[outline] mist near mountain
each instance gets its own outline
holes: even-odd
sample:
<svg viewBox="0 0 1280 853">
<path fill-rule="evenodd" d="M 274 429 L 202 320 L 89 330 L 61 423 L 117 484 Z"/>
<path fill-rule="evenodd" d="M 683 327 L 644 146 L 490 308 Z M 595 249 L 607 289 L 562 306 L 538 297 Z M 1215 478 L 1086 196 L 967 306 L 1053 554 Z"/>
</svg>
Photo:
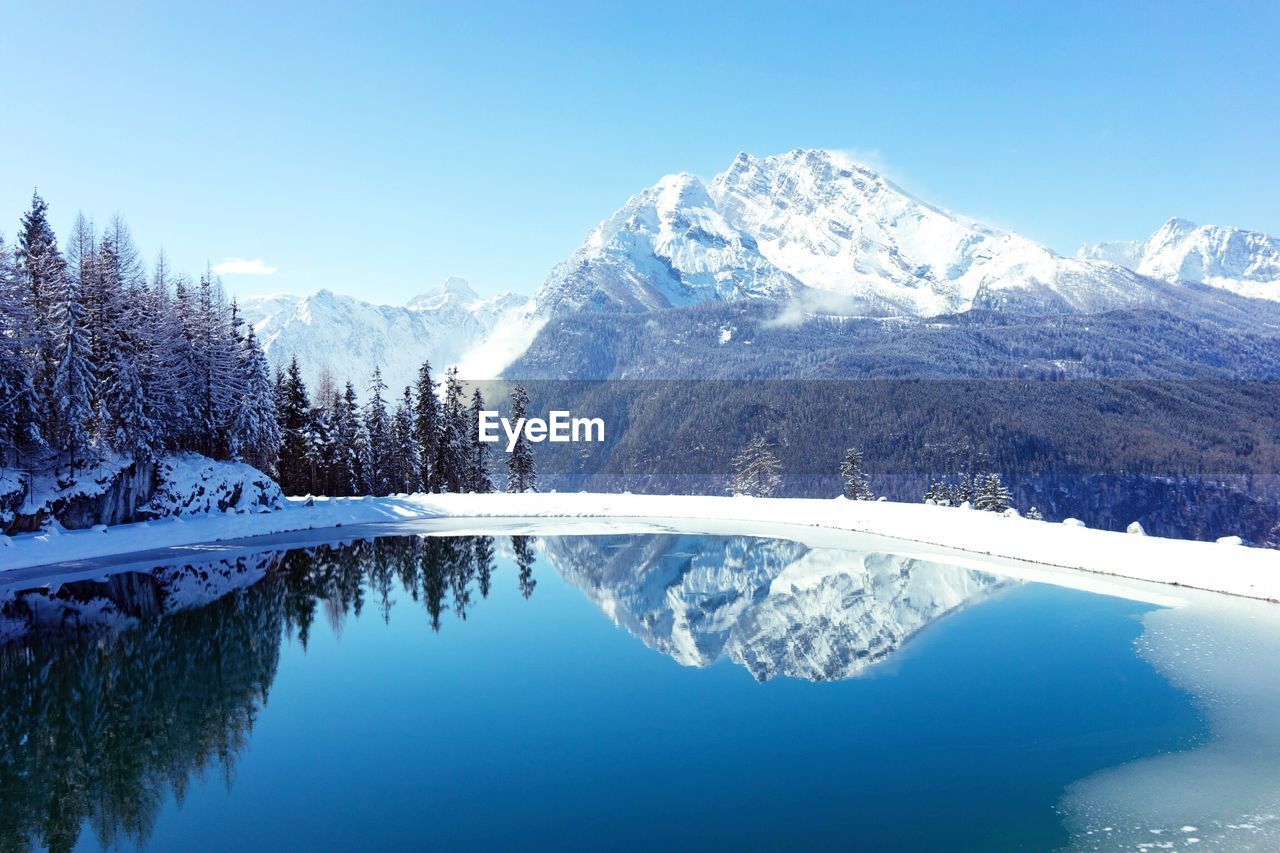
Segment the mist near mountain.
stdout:
<svg viewBox="0 0 1280 853">
<path fill-rule="evenodd" d="M 510 293 L 481 299 L 463 278 L 450 278 L 434 289 L 416 297 L 403 306 L 386 306 L 323 290 L 307 296 L 283 295 L 245 298 L 238 304 L 244 320 L 252 325 L 271 363 L 280 366 L 297 357 L 306 384 L 314 390 L 326 370 L 340 384 L 350 380 L 363 397 L 375 367 L 382 371 L 384 381 L 393 394 L 414 381 L 419 367 L 425 359 L 441 369 L 460 362 L 486 340 L 499 325 L 517 316 L 528 300 Z"/>
</svg>

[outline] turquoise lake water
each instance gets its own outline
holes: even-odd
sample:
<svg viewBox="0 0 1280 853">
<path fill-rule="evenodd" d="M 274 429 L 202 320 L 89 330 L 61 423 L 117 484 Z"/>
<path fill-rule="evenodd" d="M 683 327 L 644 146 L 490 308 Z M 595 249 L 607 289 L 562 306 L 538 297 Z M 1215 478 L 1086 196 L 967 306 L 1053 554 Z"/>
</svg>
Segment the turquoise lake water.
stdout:
<svg viewBox="0 0 1280 853">
<path fill-rule="evenodd" d="M 168 566 L 17 594 L 3 603 L 0 658 L 0 850 L 34 847 L 176 850 L 475 848 L 635 849 L 680 848 L 1053 849 L 1069 842 L 1056 806 L 1067 786 L 1099 770 L 1201 742 L 1206 728 L 1187 695 L 1168 684 L 1133 648 L 1149 605 L 885 554 L 816 550 L 783 540 L 646 534 L 572 537 L 398 537 Z"/>
</svg>

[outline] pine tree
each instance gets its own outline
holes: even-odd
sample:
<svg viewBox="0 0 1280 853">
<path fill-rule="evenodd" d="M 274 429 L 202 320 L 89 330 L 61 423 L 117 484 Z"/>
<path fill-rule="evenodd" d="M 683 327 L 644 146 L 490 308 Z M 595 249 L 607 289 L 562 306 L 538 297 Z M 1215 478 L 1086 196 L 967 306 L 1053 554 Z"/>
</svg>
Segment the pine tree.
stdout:
<svg viewBox="0 0 1280 853">
<path fill-rule="evenodd" d="M 98 241 L 93 225 L 82 213 L 78 213 L 67 243 L 67 276 L 76 282 L 84 305 L 91 349 L 96 364 L 106 364 L 105 343 L 102 338 L 106 325 L 100 316 L 100 277 L 98 273 Z"/>
<path fill-rule="evenodd" d="M 732 474 L 728 488 L 731 493 L 761 497 L 773 496 L 781 486 L 780 463 L 763 436 L 757 436 L 732 460 Z"/>
<path fill-rule="evenodd" d="M 282 442 L 273 384 L 265 355 L 259 345 L 252 326 L 248 326 L 240 349 L 240 393 L 236 402 L 230 441 L 230 447 L 233 458 L 239 459 L 270 474 L 275 472 Z M 305 402 L 305 387 L 302 391 Z"/>
<path fill-rule="evenodd" d="M 340 393 L 336 378 L 328 365 L 324 364 L 319 368 L 316 384 L 313 389 L 313 399 L 326 402 L 330 401 L 335 393 Z"/>
<path fill-rule="evenodd" d="M 863 468 L 863 456 L 859 449 L 851 447 L 847 449 L 840 465 L 840 472 L 843 484 L 843 493 L 845 497 L 856 500 L 872 500 L 873 496 L 868 484 L 868 479 Z"/>
<path fill-rule="evenodd" d="M 156 427 L 146 411 L 146 396 L 138 366 L 142 359 L 132 335 L 122 335 L 108 351 L 109 361 L 102 370 L 99 381 L 101 406 L 97 419 L 97 427 L 103 444 L 113 451 L 137 460 L 150 461 L 157 456 Z"/>
<path fill-rule="evenodd" d="M 144 264 L 133 240 L 130 230 L 121 215 L 116 213 L 104 232 L 104 239 L 110 239 L 115 246 L 117 259 L 117 276 L 122 287 L 128 289 L 143 286 L 146 281 L 146 272 Z"/>
<path fill-rule="evenodd" d="M 162 327 L 157 334 L 157 358 L 164 366 L 163 374 L 169 387 L 168 412 L 170 447 L 185 450 L 197 450 L 200 442 L 199 425 L 198 381 L 200 373 L 192 332 L 196 325 L 195 305 L 189 279 L 181 275 L 176 277 L 169 309 L 158 319 Z M 168 302 L 167 283 L 162 277 L 156 286 Z"/>
<path fill-rule="evenodd" d="M 439 479 L 435 471 L 435 464 L 439 440 L 440 420 L 439 408 L 431 375 L 429 362 L 424 361 L 419 370 L 417 382 L 414 412 L 414 427 L 419 463 L 419 481 L 423 490 L 427 492 L 440 492 Z"/>
<path fill-rule="evenodd" d="M 481 413 L 484 409 L 484 402 L 480 389 L 476 388 L 473 392 L 472 401 L 468 417 L 468 434 L 469 458 L 467 490 L 476 493 L 487 493 L 493 491 L 493 484 L 489 472 L 489 463 L 488 444 L 480 441 L 478 427 Z"/>
<path fill-rule="evenodd" d="M 411 386 L 407 386 L 393 416 L 391 469 L 394 490 L 411 494 L 419 491 L 419 474 L 421 467 L 415 432 L 414 404 Z"/>
<path fill-rule="evenodd" d="M 190 360 L 184 356 L 185 341 L 182 337 L 176 302 L 171 291 L 167 261 L 162 251 L 157 258 L 150 287 L 140 291 L 139 300 L 144 306 L 141 312 L 140 327 L 148 342 L 148 350 L 142 372 L 148 392 L 158 445 L 165 450 L 177 449 L 188 426 L 189 418 L 186 405 L 185 391 L 189 386 L 191 374 Z"/>
<path fill-rule="evenodd" d="M 20 283 L 15 257 L 0 236 L 0 466 L 7 464 L 19 465 L 22 458 L 37 455 L 46 449 L 42 413 L 44 408 L 37 396 L 34 380 L 35 339 L 34 326 L 26 290 Z"/>
<path fill-rule="evenodd" d="M 956 503 L 955 498 L 955 493 L 951 485 L 945 482 L 939 481 L 934 481 L 923 497 L 926 502 L 931 500 L 939 506 L 951 507 Z"/>
<path fill-rule="evenodd" d="M 976 492 L 974 507 L 979 510 L 1001 513 L 1010 507 L 1011 493 L 1002 485 L 1000 474 L 992 472 L 986 475 L 980 479 Z"/>
<path fill-rule="evenodd" d="M 208 456 L 220 458 L 226 455 L 227 438 L 236 391 L 234 381 L 238 363 L 234 318 L 228 308 L 220 284 L 209 271 L 199 281 L 192 321 L 188 334 L 193 346 L 196 371 L 194 382 L 196 449 Z"/>
<path fill-rule="evenodd" d="M 120 275 L 119 257 L 112 236 L 108 234 L 98 241 L 96 255 L 87 261 L 82 260 L 79 267 L 90 331 L 90 344 L 95 363 L 105 367 L 113 362 L 113 355 L 110 350 L 122 325 L 122 315 L 125 302 Z M 105 421 L 109 417 L 102 411 L 104 403 L 99 397 L 93 402 L 99 418 Z M 90 231 L 86 247 L 94 244 L 94 239 Z M 82 235 L 77 237 L 77 242 L 86 243 L 86 238 Z"/>
<path fill-rule="evenodd" d="M 375 367 L 369 390 L 369 398 L 365 405 L 363 422 L 365 442 L 363 464 L 364 488 L 366 494 L 382 496 L 391 492 L 392 480 L 390 452 L 392 440 L 392 433 L 384 396 L 386 387 L 379 368 Z"/>
<path fill-rule="evenodd" d="M 463 388 L 455 366 L 446 371 L 445 395 L 440 415 L 440 428 L 438 434 L 436 461 L 433 473 L 439 490 L 454 493 L 466 491 L 469 466 L 466 422 L 466 410 L 463 400 Z"/>
<path fill-rule="evenodd" d="M 90 403 L 96 379 L 90 346 L 84 306 L 80 296 L 78 283 L 64 277 L 54 313 L 57 320 L 55 339 L 56 365 L 51 385 L 53 409 L 56 413 L 54 436 L 57 450 L 66 458 L 70 476 L 74 477 L 77 467 L 87 459 L 91 441 L 90 426 L 92 411 Z"/>
<path fill-rule="evenodd" d="M 148 337 L 147 297 L 144 284 L 136 274 L 136 253 L 121 219 L 117 216 L 100 243 L 93 275 L 93 300 L 89 302 L 91 313 L 91 350 L 99 372 L 98 393 L 94 402 L 96 431 L 103 446 L 130 458 L 145 461 L 153 460 L 160 451 L 159 430 L 153 418 L 154 404 L 146 379 L 153 378 L 149 370 L 152 343 Z M 128 270 L 122 267 L 120 240 L 126 241 L 123 251 L 130 257 Z"/>
<path fill-rule="evenodd" d="M 1027 519 L 1040 521 L 1044 520 L 1043 514 L 1039 511 L 1037 507 L 1033 506 L 1028 510 L 1026 517 Z"/>
<path fill-rule="evenodd" d="M 335 480 L 338 485 L 336 494 L 349 496 L 358 493 L 363 477 L 362 463 L 363 453 L 363 430 L 360 420 L 357 394 L 351 382 L 347 382 L 342 395 L 333 400 L 333 413 L 335 444 Z"/>
<path fill-rule="evenodd" d="M 56 237 L 47 219 L 48 206 L 37 193 L 33 193 L 31 209 L 21 218 L 16 255 L 18 276 L 25 293 L 25 299 L 30 321 L 30 347 L 32 355 L 32 379 L 36 397 L 41 405 L 41 421 L 48 424 L 57 414 L 53 409 L 55 399 L 51 389 L 57 362 L 55 354 L 55 336 L 66 318 L 59 315 L 65 307 L 62 301 L 66 264 L 58 249 Z"/>
<path fill-rule="evenodd" d="M 521 430 L 507 461 L 508 474 L 506 491 L 512 493 L 536 491 L 536 473 L 531 449 Z M 522 385 L 516 384 L 511 393 L 511 412 L 510 419 L 512 423 L 518 423 L 527 416 L 530 400 L 527 392 Z"/>
<path fill-rule="evenodd" d="M 334 415 L 337 392 L 332 381 L 329 381 L 330 391 L 327 404 L 312 409 L 308 419 L 307 452 L 307 461 L 309 468 L 309 480 L 312 486 L 311 491 L 328 495 L 339 495 L 344 493 L 340 489 L 337 476 L 337 447 L 335 441 L 336 424 Z"/>
<path fill-rule="evenodd" d="M 271 396 L 279 400 L 279 457 L 278 468 L 280 485 L 286 494 L 297 495 L 311 492 L 310 471 L 307 442 L 311 407 L 306 387 L 301 375 L 301 370 L 295 355 L 290 361 L 281 381 L 279 393 L 273 389 Z"/>
</svg>

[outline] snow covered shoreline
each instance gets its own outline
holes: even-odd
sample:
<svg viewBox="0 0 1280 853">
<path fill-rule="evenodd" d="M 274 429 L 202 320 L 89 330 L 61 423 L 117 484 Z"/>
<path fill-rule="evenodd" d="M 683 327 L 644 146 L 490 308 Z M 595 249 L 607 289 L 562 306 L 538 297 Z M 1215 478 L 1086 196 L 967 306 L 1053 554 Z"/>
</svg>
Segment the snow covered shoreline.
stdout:
<svg viewBox="0 0 1280 853">
<path fill-rule="evenodd" d="M 542 494 L 417 495 L 380 498 L 292 499 L 283 510 L 253 514 L 221 513 L 88 530 L 21 535 L 0 545 L 0 571 L 62 564 L 73 570 L 76 562 L 172 546 L 189 546 L 285 532 L 424 520 L 519 519 L 703 520 L 773 528 L 772 536 L 785 527 L 874 535 L 947 551 L 959 556 L 1013 561 L 1280 602 L 1280 551 L 1221 544 L 1147 537 L 919 504 L 834 500 L 578 493 Z"/>
</svg>

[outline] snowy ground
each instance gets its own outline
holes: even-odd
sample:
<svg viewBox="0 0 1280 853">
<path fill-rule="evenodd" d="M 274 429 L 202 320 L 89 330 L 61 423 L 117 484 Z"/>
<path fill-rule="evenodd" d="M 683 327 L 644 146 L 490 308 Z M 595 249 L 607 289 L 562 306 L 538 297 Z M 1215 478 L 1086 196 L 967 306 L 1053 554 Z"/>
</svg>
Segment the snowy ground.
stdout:
<svg viewBox="0 0 1280 853">
<path fill-rule="evenodd" d="M 78 562 L 172 546 L 189 546 L 285 532 L 433 519 L 448 521 L 444 529 L 461 526 L 468 519 L 610 519 L 611 529 L 621 522 L 663 519 L 727 523 L 740 533 L 780 536 L 816 528 L 841 536 L 871 535 L 897 541 L 900 548 L 950 554 L 953 562 L 998 561 L 1023 564 L 1022 575 L 1034 573 L 1036 566 L 1083 571 L 1118 578 L 1175 585 L 1280 602 L 1280 551 L 1090 530 L 1080 527 L 921 504 L 834 500 L 575 493 L 553 494 L 421 495 L 374 498 L 290 500 L 284 509 L 250 514 L 232 512 L 70 532 L 60 531 L 0 539 L 0 571 L 58 564 L 73 570 Z"/>
</svg>

